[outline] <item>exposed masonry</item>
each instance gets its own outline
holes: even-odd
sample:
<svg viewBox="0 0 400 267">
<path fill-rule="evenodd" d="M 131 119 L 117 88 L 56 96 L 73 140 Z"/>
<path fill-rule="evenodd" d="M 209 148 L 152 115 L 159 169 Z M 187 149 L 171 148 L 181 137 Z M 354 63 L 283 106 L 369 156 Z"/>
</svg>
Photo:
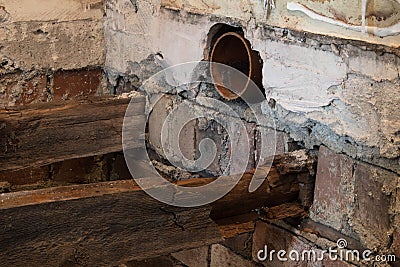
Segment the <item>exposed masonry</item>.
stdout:
<svg viewBox="0 0 400 267">
<path fill-rule="evenodd" d="M 364 246 L 376 250 L 386 251 L 392 244 L 393 232 L 397 224 L 396 220 L 399 211 L 396 196 L 399 183 L 397 174 L 360 162 L 352 160 L 350 157 L 343 155 L 338 155 L 321 146 L 319 156 L 318 177 L 316 183 L 314 201 L 310 216 L 315 221 L 320 222 L 349 236 L 361 241 Z M 375 212 L 368 212 L 373 208 Z"/>
<path fill-rule="evenodd" d="M 254 249 L 270 242 L 262 238 L 277 235 L 287 240 L 287 246 L 302 249 L 314 248 L 319 251 L 329 248 L 340 236 L 356 240 L 360 247 L 366 247 L 377 253 L 393 253 L 399 245 L 398 231 L 398 192 L 400 168 L 400 113 L 397 107 L 400 102 L 400 50 L 391 47 L 297 31 L 256 23 L 253 19 L 243 20 L 214 15 L 201 15 L 183 11 L 159 10 L 149 1 L 136 1 L 136 9 L 126 4 L 108 1 L 105 32 L 107 48 L 105 69 L 110 92 L 119 94 L 126 91 L 141 90 L 148 96 L 149 104 L 162 91 L 155 88 L 140 88 L 142 82 L 164 68 L 188 61 L 208 59 L 213 26 L 223 24 L 242 28 L 253 49 L 259 52 L 263 63 L 263 84 L 267 99 L 257 106 L 262 111 L 268 107 L 272 108 L 275 124 L 258 124 L 241 101 L 224 101 L 212 86 L 200 83 L 186 91 L 173 90 L 158 103 L 150 117 L 149 132 L 149 144 L 156 154 L 156 168 L 168 176 L 185 178 L 189 174 L 176 170 L 165 162 L 159 130 L 167 114 L 185 100 L 191 101 L 199 114 L 222 117 L 227 120 L 233 115 L 205 101 L 199 101 L 199 97 L 205 96 L 221 100 L 231 107 L 246 126 L 247 133 L 254 141 L 249 158 L 249 169 L 253 168 L 259 159 L 260 136 L 276 132 L 278 141 L 277 154 L 305 147 L 312 150 L 319 149 L 319 167 L 313 204 L 310 211 L 310 218 L 324 226 L 322 237 L 318 232 L 273 222 L 266 232 L 260 231 L 262 224 L 256 225 L 256 231 L 253 236 L 253 255 L 247 255 L 246 259 L 255 260 Z M 217 157 L 206 172 L 198 175 L 219 175 L 235 169 L 235 162 L 229 162 L 231 147 L 225 130 L 213 120 L 203 118 L 186 125 L 181 134 L 182 144 L 181 149 L 186 158 L 195 159 L 199 142 L 205 138 L 212 138 L 217 146 Z M 342 266 L 364 266 L 369 264 L 356 262 L 349 263 L 341 262 Z M 329 228 L 337 234 L 324 236 Z M 237 259 L 237 250 L 235 254 L 230 259 Z M 372 206 L 376 211 L 368 213 Z"/>
<path fill-rule="evenodd" d="M 163 34 L 151 36 L 143 35 L 143 44 L 147 45 L 146 52 L 142 51 L 131 56 L 132 52 L 129 48 L 116 54 L 115 42 L 127 43 L 130 38 L 131 28 L 119 28 L 121 14 L 130 14 L 129 8 L 123 10 L 116 6 L 108 5 L 109 20 L 106 24 L 106 40 L 111 48 L 107 52 L 106 69 L 109 83 L 117 92 L 120 84 L 128 85 L 129 90 L 137 90 L 141 82 L 164 67 L 186 60 L 202 60 L 209 29 L 217 23 L 225 23 L 243 28 L 254 49 L 259 51 L 264 63 L 264 87 L 268 98 L 261 106 L 269 104 L 270 100 L 275 102 L 274 112 L 278 130 L 289 133 L 291 138 L 310 149 L 323 144 L 336 151 L 387 169 L 400 174 L 399 160 L 400 152 L 399 122 L 400 118 L 395 104 L 400 101 L 398 91 L 400 85 L 399 72 L 400 60 L 398 50 L 382 46 L 298 32 L 261 25 L 253 25 L 251 21 L 246 24 L 240 21 L 213 16 L 209 17 L 162 10 L 157 14 L 159 23 L 168 24 L 170 36 L 179 30 L 184 36 L 188 32 L 192 33 L 193 39 L 180 39 L 180 55 L 175 55 L 176 51 L 168 40 L 162 38 Z M 238 112 L 243 120 L 252 122 L 251 118 L 246 118 L 243 107 L 234 103 L 227 103 Z M 181 92 L 179 97 L 210 94 L 200 88 L 198 91 Z M 162 31 L 163 26 L 150 26 L 147 30 Z M 145 14 L 151 12 L 151 7 L 142 3 Z M 135 20 L 129 19 L 124 25 L 135 24 Z M 134 60 L 142 53 L 144 58 L 138 62 Z M 186 52 L 181 48 L 186 46 L 192 51 Z M 142 41 L 136 41 L 135 46 L 142 46 Z M 203 44 L 194 49 L 192 43 Z M 203 102 L 198 104 L 207 107 Z"/>
<path fill-rule="evenodd" d="M 101 71 L 104 64 L 104 56 L 103 5 L 102 1 L 93 0 L 75 1 L 66 1 L 62 3 L 51 1 L 42 4 L 23 0 L 18 2 L 0 2 L 0 38 L 1 42 L 0 49 L 0 73 L 3 77 L 0 92 L 0 106 L 8 106 L 72 98 L 72 97 L 98 93 L 103 93 L 102 75 Z M 72 90 L 68 88 L 54 88 L 53 84 L 56 76 L 60 76 L 61 70 L 71 71 L 82 70 L 81 76 L 97 74 L 95 80 L 88 79 L 91 85 L 85 84 L 83 88 Z M 85 92 L 88 88 L 91 93 Z M 72 76 L 69 71 L 67 76 Z"/>
</svg>

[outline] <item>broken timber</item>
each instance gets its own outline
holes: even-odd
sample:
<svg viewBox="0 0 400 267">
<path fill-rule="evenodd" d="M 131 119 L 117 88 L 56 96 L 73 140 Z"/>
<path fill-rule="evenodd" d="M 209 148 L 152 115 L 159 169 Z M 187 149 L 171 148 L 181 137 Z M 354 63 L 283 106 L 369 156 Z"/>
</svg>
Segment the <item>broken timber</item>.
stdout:
<svg viewBox="0 0 400 267">
<path fill-rule="evenodd" d="M 142 95 L 134 98 L 119 99 L 115 98 L 100 98 L 87 100 L 53 103 L 46 103 L 4 110 L 0 110 L 0 170 L 10 170 L 43 165 L 75 158 L 79 158 L 116 152 L 122 150 L 122 127 L 125 114 L 129 103 L 133 103 L 130 110 L 132 129 L 139 129 L 133 133 L 132 148 L 144 146 L 143 138 L 145 121 L 145 99 Z"/>
<path fill-rule="evenodd" d="M 290 168 L 286 169 L 278 163 L 269 172 L 265 172 L 265 182 L 255 193 L 249 193 L 248 188 L 253 173 L 246 173 L 236 187 L 223 198 L 206 206 L 195 208 L 176 208 L 154 200 L 131 180 L 52 188 L 3 194 L 0 195 L 0 258 L 5 266 L 71 266 L 114 266 L 127 261 L 144 259 L 219 242 L 224 237 L 231 237 L 246 231 L 251 231 L 256 219 L 250 210 L 267 206 L 274 206 L 299 200 L 300 190 L 298 178 L 307 174 L 314 162 L 312 158 L 306 157 L 305 151 L 298 151 L 279 158 L 279 161 L 286 162 Z M 183 186 L 200 186 L 213 181 L 213 177 L 178 182 Z"/>
</svg>

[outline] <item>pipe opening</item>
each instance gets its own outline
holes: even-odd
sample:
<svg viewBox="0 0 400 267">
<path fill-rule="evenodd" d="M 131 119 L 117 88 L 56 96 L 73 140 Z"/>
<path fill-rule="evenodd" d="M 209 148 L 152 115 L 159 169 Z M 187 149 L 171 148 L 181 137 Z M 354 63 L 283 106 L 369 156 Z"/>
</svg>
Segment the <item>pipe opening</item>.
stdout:
<svg viewBox="0 0 400 267">
<path fill-rule="evenodd" d="M 258 52 L 251 49 L 251 44 L 244 36 L 243 31 L 239 28 L 232 27 L 227 25 L 225 26 L 220 26 L 210 44 L 211 48 L 209 60 L 214 63 L 220 63 L 231 67 L 243 73 L 248 78 L 239 77 L 236 75 L 229 75 L 225 69 L 223 70 L 216 64 L 211 64 L 210 70 L 212 78 L 215 83 L 215 87 L 221 96 L 228 100 L 233 100 L 245 95 L 261 95 L 251 91 L 258 89 L 253 86 L 249 86 L 251 80 L 261 89 L 263 88 L 262 83 L 262 66 L 263 64 Z M 265 94 L 264 90 L 261 90 L 263 94 Z M 261 101 L 264 99 L 258 99 Z"/>
</svg>

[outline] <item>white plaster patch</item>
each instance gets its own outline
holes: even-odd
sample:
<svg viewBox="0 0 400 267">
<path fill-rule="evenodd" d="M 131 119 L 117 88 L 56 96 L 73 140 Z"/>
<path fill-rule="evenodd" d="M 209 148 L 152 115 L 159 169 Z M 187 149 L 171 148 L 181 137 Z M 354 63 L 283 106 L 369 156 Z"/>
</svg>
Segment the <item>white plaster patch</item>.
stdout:
<svg viewBox="0 0 400 267">
<path fill-rule="evenodd" d="M 257 42 L 256 50 L 261 51 L 261 56 L 264 60 L 263 83 L 268 96 L 278 101 L 286 108 L 293 111 L 310 111 L 316 108 L 329 105 L 331 101 L 338 98 L 330 89 L 333 86 L 339 86 L 345 78 L 347 70 L 346 65 L 341 58 L 332 53 L 293 45 L 289 45 L 271 41 L 265 41 L 263 42 Z"/>
</svg>

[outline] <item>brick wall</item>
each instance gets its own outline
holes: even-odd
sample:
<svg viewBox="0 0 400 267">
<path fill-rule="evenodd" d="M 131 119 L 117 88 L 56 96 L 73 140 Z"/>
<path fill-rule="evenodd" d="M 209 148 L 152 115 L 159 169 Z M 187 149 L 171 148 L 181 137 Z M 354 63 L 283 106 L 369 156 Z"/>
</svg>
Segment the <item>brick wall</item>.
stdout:
<svg viewBox="0 0 400 267">
<path fill-rule="evenodd" d="M 75 0 L 61 1 L 7 1 L 0 4 L 0 39 L 2 44 L 0 54 L 0 106 L 11 106 L 65 99 L 102 93 L 103 68 L 105 57 L 104 49 L 103 12 L 103 2 L 95 0 L 79 1 Z"/>
</svg>

